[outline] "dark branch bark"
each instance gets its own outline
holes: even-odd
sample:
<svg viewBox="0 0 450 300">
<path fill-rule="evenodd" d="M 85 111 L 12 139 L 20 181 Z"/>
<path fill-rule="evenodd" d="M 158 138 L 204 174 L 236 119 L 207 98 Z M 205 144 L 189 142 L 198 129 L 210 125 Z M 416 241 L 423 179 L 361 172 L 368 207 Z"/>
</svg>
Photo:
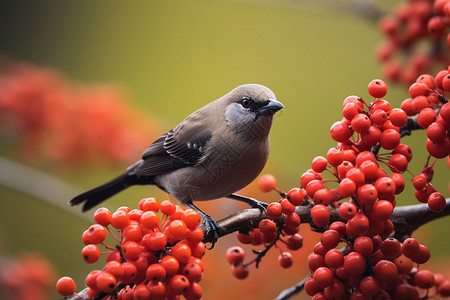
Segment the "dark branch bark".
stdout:
<svg viewBox="0 0 450 300">
<path fill-rule="evenodd" d="M 295 285 L 289 288 L 284 290 L 279 294 L 275 300 L 284 300 L 290 298 L 290 297 L 295 295 L 304 289 L 304 287 L 305 283 L 310 276 L 306 276 L 306 277 Z"/>
</svg>

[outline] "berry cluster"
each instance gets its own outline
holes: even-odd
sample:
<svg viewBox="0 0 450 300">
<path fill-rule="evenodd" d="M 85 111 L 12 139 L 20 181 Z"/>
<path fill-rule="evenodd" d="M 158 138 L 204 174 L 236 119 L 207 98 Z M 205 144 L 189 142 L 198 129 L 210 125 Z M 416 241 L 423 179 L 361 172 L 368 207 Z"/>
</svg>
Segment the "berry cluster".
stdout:
<svg viewBox="0 0 450 300">
<path fill-rule="evenodd" d="M 420 128 L 426 129 L 427 138 L 426 147 L 431 156 L 441 159 L 449 156 L 450 152 L 450 104 L 446 103 L 445 96 L 450 90 L 450 69 L 442 70 L 434 77 L 428 74 L 423 74 L 410 86 L 409 91 L 410 97 L 402 102 L 401 107 L 409 116 L 417 116 L 417 123 Z M 435 162 L 428 166 L 429 158 L 427 163 L 419 175 L 415 176 L 412 182 L 415 189 L 415 195 L 418 200 L 423 203 L 428 203 L 430 209 L 436 212 L 442 211 L 445 207 L 445 199 L 441 193 L 436 192 L 436 189 L 430 184 L 433 177 L 433 166 Z"/>
<path fill-rule="evenodd" d="M 331 126 L 330 135 L 338 144 L 329 150 L 326 157 L 318 156 L 311 162 L 311 168 L 300 176 L 301 187 L 292 189 L 279 201 L 270 204 L 267 209 L 268 219 L 263 219 L 250 235 L 238 234 L 239 241 L 256 245 L 262 243 L 266 244 L 266 250 L 257 252 L 256 262 L 260 262 L 260 253 L 266 251 L 284 235 L 289 235 L 285 242 L 292 251 L 302 246 L 290 248 L 289 239 L 298 236 L 300 206 L 310 206 L 310 223 L 314 230 L 322 232 L 321 239 L 308 259 L 311 276 L 305 283 L 305 291 L 316 299 L 341 299 L 351 295 L 357 299 L 366 299 L 377 296 L 381 299 L 392 297 L 397 298 L 418 299 L 420 289 L 434 290 L 442 296 L 450 296 L 450 282 L 439 275 L 420 269 L 418 265 L 426 263 L 431 255 L 428 249 L 412 238 L 401 241 L 396 238 L 394 225 L 390 219 L 396 205 L 396 197 L 405 190 L 405 181 L 402 174 L 407 170 L 413 155 L 409 146 L 401 143 L 402 131 L 411 130 L 416 126 L 406 123 L 415 121 L 407 116 L 416 115 L 418 126 L 426 128 L 436 123 L 444 127 L 442 140 L 435 141 L 430 154 L 437 158 L 443 158 L 449 154 L 448 139 L 448 111 L 450 107 L 443 95 L 450 76 L 447 71 L 441 79 L 424 74 L 411 86 L 412 100 L 420 96 L 437 98 L 433 102 L 427 101 L 428 105 L 410 110 L 392 108 L 388 101 L 381 99 L 388 92 L 383 80 L 372 80 L 368 86 L 368 93 L 376 99 L 368 105 L 361 97 L 349 96 L 343 102 L 342 119 Z M 432 211 L 443 211 L 446 203 L 443 195 L 432 189 L 431 182 L 434 163 L 428 166 L 428 162 L 423 171 L 412 181 L 420 193 L 427 193 L 426 201 Z M 244 252 L 239 246 L 228 249 L 227 257 L 232 266 L 233 274 L 240 279 L 248 275 L 247 264 L 243 264 Z M 276 187 L 276 180 L 266 175 L 260 178 L 259 187 L 264 192 L 274 190 L 282 194 Z M 430 110 L 434 113 L 433 117 L 428 116 Z M 280 256 L 280 264 L 285 259 Z M 427 293 L 426 298 L 430 297 L 432 293 Z M 419 87 L 425 91 L 419 93 Z M 327 174 L 333 178 L 326 179 Z"/>
<path fill-rule="evenodd" d="M 148 136 L 152 134 L 142 128 L 148 127 L 144 123 L 143 118 L 126 103 L 123 96 L 115 89 L 108 86 L 87 86 L 81 87 L 73 83 L 55 71 L 24 63 L 0 61 L 0 132 L 14 154 L 18 150 L 22 152 L 23 156 L 33 161 L 54 161 L 69 164 L 85 163 L 103 161 L 109 163 L 120 163 L 127 162 L 139 155 L 141 150 L 147 146 Z"/>
<path fill-rule="evenodd" d="M 82 235 L 82 240 L 85 246 L 82 250 L 82 257 L 86 263 L 93 263 L 97 261 L 102 253 L 97 246 L 101 245 L 108 249 L 107 262 L 103 269 L 90 272 L 86 277 L 87 295 L 90 298 L 101 295 L 105 298 L 109 295 L 116 295 L 118 299 L 179 299 L 182 295 L 187 299 L 200 299 L 202 295 L 202 289 L 199 283 L 203 275 L 203 265 L 202 258 L 205 252 L 205 245 L 202 241 L 204 233 L 199 226 L 201 219 L 200 215 L 192 209 L 184 210 L 167 200 L 160 203 L 154 198 L 144 198 L 139 203 L 139 209 L 120 208 L 112 214 L 107 208 L 99 208 L 94 215 L 94 219 L 97 223 L 89 227 Z M 64 277 L 57 282 L 57 289 L 61 295 L 66 296 L 74 294 L 76 288 L 72 278 Z M 108 232 L 120 243 L 116 247 L 112 247 L 105 243 Z M 119 238 L 111 229 L 116 228 L 120 234 Z"/>
<path fill-rule="evenodd" d="M 385 16 L 380 19 L 379 24 L 380 29 L 385 39 L 379 46 L 377 50 L 377 57 L 383 65 L 385 76 L 391 80 L 396 81 L 400 81 L 408 85 L 412 83 L 423 72 L 433 69 L 435 65 L 441 67 L 450 63 L 447 55 L 450 44 L 450 33 L 447 32 L 450 25 L 450 1 L 446 0 L 418 0 L 414 1 L 407 1 L 398 5 L 394 10 L 394 14 Z"/>
<path fill-rule="evenodd" d="M 286 197 L 278 202 L 271 203 L 267 208 L 267 214 L 269 218 L 261 220 L 258 227 L 251 230 L 250 233 L 237 232 L 237 239 L 243 244 L 250 244 L 254 246 L 264 245 L 266 249 L 258 251 L 253 250 L 257 257 L 244 264 L 245 251 L 239 246 L 230 247 L 227 251 L 227 259 L 231 266 L 232 273 L 236 278 L 245 279 L 249 274 L 248 266 L 254 263 L 257 268 L 263 256 L 274 246 L 281 251 L 277 259 L 282 268 L 289 268 L 293 263 L 293 256 L 289 250 L 299 250 L 303 245 L 303 237 L 298 232 L 301 221 L 299 215 L 295 213 L 295 208 L 302 203 L 304 196 L 302 189 L 293 189 L 288 193 Z M 265 174 L 259 178 L 258 183 L 260 189 L 264 192 L 268 192 L 272 190 L 277 190 L 275 177 L 269 174 Z M 282 249 L 282 244 L 287 248 L 284 252 Z"/>
</svg>

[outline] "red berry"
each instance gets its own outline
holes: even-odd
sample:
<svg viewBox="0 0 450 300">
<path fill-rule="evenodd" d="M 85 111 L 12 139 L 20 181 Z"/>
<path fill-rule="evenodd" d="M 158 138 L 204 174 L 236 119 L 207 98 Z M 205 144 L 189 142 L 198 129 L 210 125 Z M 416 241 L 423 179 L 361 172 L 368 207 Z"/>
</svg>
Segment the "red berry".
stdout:
<svg viewBox="0 0 450 300">
<path fill-rule="evenodd" d="M 178 261 L 175 257 L 168 255 L 161 259 L 159 263 L 163 266 L 166 271 L 167 275 L 173 275 L 177 273 L 179 269 L 179 265 L 180 266 Z"/>
<path fill-rule="evenodd" d="M 348 103 L 344 105 L 342 113 L 344 117 L 345 118 L 350 121 L 351 121 L 353 117 L 361 111 L 360 107 L 357 104 L 353 103 Z"/>
<path fill-rule="evenodd" d="M 382 243 L 380 249 L 383 254 L 387 257 L 390 258 L 394 258 L 400 255 L 401 255 L 401 245 L 399 241 L 397 239 L 393 238 L 386 238 Z"/>
<path fill-rule="evenodd" d="M 372 276 L 367 276 L 367 277 L 362 278 L 359 286 L 362 294 L 367 297 L 373 297 L 379 293 L 380 289 L 380 285 L 378 279 Z"/>
<path fill-rule="evenodd" d="M 193 262 L 185 265 L 182 272 L 189 280 L 191 282 L 198 282 L 202 279 L 203 275 L 203 270 L 201 266 L 198 264 Z"/>
<path fill-rule="evenodd" d="M 106 208 L 103 207 L 96 210 L 94 214 L 94 220 L 99 224 L 105 226 L 109 226 L 107 225 L 111 224 L 112 219 L 112 215 L 110 211 Z"/>
<path fill-rule="evenodd" d="M 392 203 L 386 200 L 378 200 L 372 207 L 372 211 L 371 211 L 374 218 L 379 221 L 384 221 L 388 220 L 391 216 L 393 212 L 393 207 Z"/>
<path fill-rule="evenodd" d="M 413 261 L 419 264 L 423 264 L 427 262 L 428 261 L 430 257 L 430 253 L 429 249 L 425 246 L 421 244 L 419 244 L 419 250 L 416 258 L 411 258 Z"/>
<path fill-rule="evenodd" d="M 123 210 L 118 210 L 112 214 L 111 224 L 114 228 L 118 229 L 122 229 L 126 227 L 130 224 L 130 220 L 128 214 Z"/>
<path fill-rule="evenodd" d="M 422 109 L 419 113 L 417 117 L 417 122 L 421 128 L 428 128 L 429 125 L 436 121 L 437 114 L 436 113 L 432 108 L 427 107 L 427 108 Z"/>
<path fill-rule="evenodd" d="M 388 119 L 387 113 L 383 110 L 381 109 L 378 109 L 371 111 L 370 118 L 373 123 L 377 125 L 383 125 Z"/>
<path fill-rule="evenodd" d="M 303 200 L 306 196 L 307 194 L 305 190 L 306 189 L 298 188 L 293 188 L 288 192 L 286 197 L 294 206 L 298 206 L 302 204 Z"/>
<path fill-rule="evenodd" d="M 141 248 L 139 244 L 133 241 L 126 241 L 122 246 L 121 250 L 124 257 L 129 260 L 137 260 L 139 257 L 141 253 Z"/>
<path fill-rule="evenodd" d="M 411 85 L 409 89 L 409 93 L 412 99 L 413 98 L 417 96 L 425 95 L 426 96 L 429 91 L 429 87 L 425 84 L 420 82 L 416 82 Z"/>
<path fill-rule="evenodd" d="M 389 283 L 395 281 L 398 277 L 398 270 L 394 263 L 388 260 L 381 260 L 376 263 L 376 264 L 373 269 L 373 273 L 376 278 L 381 282 L 384 282 Z"/>
<path fill-rule="evenodd" d="M 239 279 L 245 279 L 248 275 L 249 272 L 247 267 L 240 262 L 239 262 L 232 264 L 231 269 L 234 276 Z"/>
<path fill-rule="evenodd" d="M 304 287 L 305 292 L 310 296 L 314 296 L 315 295 L 319 292 L 320 292 L 320 287 L 318 287 L 314 281 L 314 279 L 313 277 L 309 277 L 306 281 Z"/>
<path fill-rule="evenodd" d="M 314 206 L 311 210 L 311 214 L 314 224 L 319 227 L 323 227 L 327 226 L 330 218 L 330 214 L 327 207 L 323 205 L 319 204 Z"/>
<path fill-rule="evenodd" d="M 330 165 L 335 167 L 341 164 L 344 160 L 344 154 L 342 149 L 338 148 L 330 148 L 327 154 L 327 160 Z M 302 186 L 307 186 L 305 185 L 304 185 L 302 182 Z"/>
<path fill-rule="evenodd" d="M 407 158 L 408 162 L 412 159 L 413 154 L 409 146 L 404 144 L 399 144 L 392 152 L 392 154 L 401 154 Z"/>
<path fill-rule="evenodd" d="M 165 279 L 166 275 L 166 271 L 164 267 L 160 264 L 156 263 L 155 264 L 151 264 L 146 270 L 146 278 L 151 281 L 162 281 Z"/>
<path fill-rule="evenodd" d="M 354 250 L 362 255 L 363 257 L 367 257 L 373 253 L 374 246 L 372 241 L 373 240 L 366 236 L 360 236 L 355 239 L 353 246 Z"/>
<path fill-rule="evenodd" d="M 371 121 L 367 115 L 363 113 L 358 113 L 351 121 L 351 126 L 354 131 L 360 133 L 366 132 L 372 124 Z"/>
<path fill-rule="evenodd" d="M 226 256 L 229 263 L 232 264 L 239 262 L 239 263 L 243 261 L 245 256 L 245 252 L 241 247 L 237 246 L 229 247 L 226 253 Z"/>
<path fill-rule="evenodd" d="M 293 257 L 291 253 L 289 252 L 282 252 L 279 256 L 278 258 L 280 266 L 283 268 L 289 268 L 293 263 Z"/>
<path fill-rule="evenodd" d="M 269 192 L 276 188 L 277 182 L 275 176 L 274 176 L 270 174 L 263 174 L 258 180 L 258 186 L 261 191 L 265 193 Z"/>
<path fill-rule="evenodd" d="M 437 192 L 434 192 L 429 195 L 427 203 L 431 211 L 436 212 L 436 213 L 441 212 L 445 209 L 446 205 L 446 201 L 444 197 L 441 193 Z"/>
<path fill-rule="evenodd" d="M 170 291 L 173 293 L 177 295 L 181 295 L 183 292 L 187 291 L 190 285 L 190 283 L 186 276 L 179 274 L 177 274 L 170 278 L 168 286 Z"/>
<path fill-rule="evenodd" d="M 277 225 L 271 220 L 269 219 L 265 219 L 260 221 L 259 226 L 260 232 L 263 234 L 271 234 L 275 233 L 277 229 Z"/>
<path fill-rule="evenodd" d="M 286 198 L 282 200 L 281 203 L 282 212 L 285 214 L 289 214 L 294 212 L 295 210 L 295 206 Z"/>
<path fill-rule="evenodd" d="M 405 188 L 405 183 L 404 179 L 402 175 L 398 173 L 392 173 L 389 177 L 394 181 L 396 189 L 395 192 L 395 194 L 400 194 Z"/>
<path fill-rule="evenodd" d="M 311 164 L 311 168 L 316 172 L 318 173 L 322 173 L 326 168 L 328 163 L 327 159 L 321 156 L 318 156 L 314 158 Z"/>
<path fill-rule="evenodd" d="M 407 115 L 405 111 L 403 109 L 395 108 L 389 112 L 389 118 L 392 123 L 394 126 L 401 127 L 405 125 L 407 120 Z"/>
<path fill-rule="evenodd" d="M 356 252 L 351 252 L 345 256 L 344 263 L 344 267 L 347 272 L 350 276 L 359 276 L 363 274 L 365 270 L 365 267 L 366 263 L 364 257 L 360 254 Z"/>
<path fill-rule="evenodd" d="M 432 272 L 428 270 L 419 270 L 414 276 L 414 281 L 415 285 L 419 287 L 424 289 L 428 289 L 432 288 L 435 284 L 435 278 Z"/>
<path fill-rule="evenodd" d="M 56 288 L 59 294 L 63 296 L 69 296 L 74 294 L 76 289 L 76 285 L 74 281 L 71 277 L 69 277 L 65 276 L 67 277 L 62 277 L 58 280 L 56 284 Z"/>
<path fill-rule="evenodd" d="M 375 203 L 375 202 L 378 197 L 378 192 L 376 187 L 372 184 L 365 184 L 358 189 L 357 194 L 358 200 L 360 204 L 361 205 L 365 206 L 369 206 Z"/>
<path fill-rule="evenodd" d="M 299 216 L 295 213 L 291 213 L 287 215 L 286 216 L 285 221 L 286 227 L 291 228 L 297 228 L 300 224 L 301 221 Z M 274 224 L 276 227 L 275 223 Z"/>
<path fill-rule="evenodd" d="M 348 140 L 353 134 L 353 130 L 346 124 L 344 122 L 338 121 L 333 124 L 330 129 L 330 134 L 333 139 L 338 142 L 344 142 Z"/>
<path fill-rule="evenodd" d="M 343 202 L 339 207 L 339 214 L 341 218 L 345 220 L 349 220 L 354 217 L 357 211 L 357 210 L 356 206 L 352 203 L 348 202 Z"/>
<path fill-rule="evenodd" d="M 357 212 L 354 217 L 347 222 L 346 227 L 347 231 L 350 236 L 359 236 L 363 235 L 367 233 L 369 229 L 369 219 L 362 213 Z"/>
<path fill-rule="evenodd" d="M 111 274 L 107 272 L 102 272 L 97 276 L 96 281 L 96 286 L 99 291 L 106 293 L 111 293 L 116 287 L 117 281 L 115 277 Z"/>
<path fill-rule="evenodd" d="M 446 25 L 441 17 L 437 16 L 430 18 L 427 24 L 427 28 L 429 33 L 433 36 L 436 37 L 440 37 L 444 35 L 445 31 Z"/>
<path fill-rule="evenodd" d="M 282 207 L 280 203 L 278 202 L 274 202 L 268 205 L 267 212 L 268 216 L 273 219 L 278 219 L 282 214 Z"/>
<path fill-rule="evenodd" d="M 325 256 L 325 263 L 331 268 L 337 268 L 343 264 L 344 262 L 344 256 L 342 252 L 337 249 L 332 249 L 328 251 Z"/>
<path fill-rule="evenodd" d="M 321 242 L 325 249 L 331 249 L 336 247 L 339 243 L 341 238 L 340 233 L 334 230 L 327 230 L 321 234 Z"/>
<path fill-rule="evenodd" d="M 177 239 L 181 239 L 186 236 L 188 232 L 187 230 L 187 226 L 185 222 L 181 220 L 174 220 L 170 222 L 168 228 L 169 233 Z"/>
<path fill-rule="evenodd" d="M 391 199 L 395 194 L 396 189 L 395 182 L 389 177 L 382 177 L 378 179 L 377 180 L 374 185 L 377 190 L 378 194 L 379 199 Z"/>
<path fill-rule="evenodd" d="M 176 212 L 176 208 L 175 204 L 174 204 L 168 200 L 164 200 L 160 205 L 160 209 L 162 213 L 169 216 Z"/>
<path fill-rule="evenodd" d="M 303 245 L 303 238 L 300 234 L 296 233 L 297 234 L 290 235 L 287 239 L 286 241 L 288 249 L 292 250 L 296 250 L 300 249 Z"/>
<path fill-rule="evenodd" d="M 437 122 L 432 122 L 428 127 L 426 133 L 427 133 L 427 137 L 432 141 L 438 143 L 443 143 L 445 139 L 447 130 L 441 123 Z"/>
<path fill-rule="evenodd" d="M 368 86 L 368 91 L 371 96 L 375 98 L 381 98 L 385 96 L 387 92 L 387 87 L 383 80 L 377 79 L 375 79 L 370 82 Z"/>
<path fill-rule="evenodd" d="M 338 187 L 337 191 L 338 191 L 340 197 L 343 198 L 349 197 L 355 193 L 356 191 L 356 185 L 354 181 L 348 178 L 344 178 L 339 184 Z"/>
<path fill-rule="evenodd" d="M 442 80 L 442 86 L 445 91 L 450 91 L 450 73 L 446 74 Z"/>
<path fill-rule="evenodd" d="M 325 206 L 327 206 L 332 202 L 333 198 L 333 192 L 330 190 L 326 188 L 322 188 L 324 189 L 320 189 L 314 193 L 313 198 L 314 205 L 315 204 L 321 204 Z"/>
<path fill-rule="evenodd" d="M 98 260 L 100 256 L 100 252 L 98 247 L 97 246 L 93 244 L 88 244 L 90 245 L 86 245 L 82 250 L 82 257 L 86 263 L 90 264 L 94 263 Z"/>
<path fill-rule="evenodd" d="M 392 260 L 392 261 L 396 266 L 398 269 L 398 273 L 407 275 L 410 274 L 411 270 L 413 266 L 413 263 L 411 259 L 404 256 L 400 256 Z"/>
<path fill-rule="evenodd" d="M 192 252 L 191 248 L 187 243 L 183 242 L 180 242 L 175 245 L 172 248 L 169 252 L 169 254 L 177 259 L 180 264 L 186 264 L 191 256 Z"/>
<path fill-rule="evenodd" d="M 368 146 L 373 146 L 377 144 L 380 140 L 381 136 L 381 131 L 378 127 L 374 126 L 370 126 L 366 132 L 361 133 L 361 139 L 364 144 Z"/>
<path fill-rule="evenodd" d="M 330 286 L 333 282 L 333 277 L 334 279 L 333 273 L 329 268 L 325 267 L 318 267 L 314 272 L 313 276 L 314 282 L 318 287 L 323 288 Z"/>
<path fill-rule="evenodd" d="M 381 147 L 388 150 L 392 150 L 400 144 L 400 136 L 399 132 L 393 129 L 387 129 L 382 132 L 380 139 L 380 143 Z"/>
<path fill-rule="evenodd" d="M 159 209 L 160 204 L 159 203 L 157 199 L 151 197 L 149 198 L 145 198 L 140 200 L 138 206 L 139 204 L 139 209 L 145 212 L 146 211 L 153 211 L 157 212 Z"/>
<path fill-rule="evenodd" d="M 437 143 L 429 139 L 427 139 L 426 144 L 426 148 L 431 155 L 437 158 L 444 158 L 450 154 L 450 138 L 446 137 L 442 143 Z"/>
<path fill-rule="evenodd" d="M 203 292 L 201 286 L 196 282 L 192 282 L 192 280 L 189 287 L 183 294 L 183 295 L 186 299 L 187 300 L 197 300 L 201 299 Z"/>
<path fill-rule="evenodd" d="M 197 212 L 194 210 L 189 208 L 189 209 L 184 210 L 183 214 L 182 219 L 185 223 L 189 230 L 195 230 L 197 227 L 202 221 L 201 217 L 198 212 Z"/>
<path fill-rule="evenodd" d="M 134 285 L 133 292 L 133 299 L 151 299 L 150 297 L 151 293 L 149 289 L 146 284 L 145 284 L 142 283 L 135 286 Z"/>
</svg>

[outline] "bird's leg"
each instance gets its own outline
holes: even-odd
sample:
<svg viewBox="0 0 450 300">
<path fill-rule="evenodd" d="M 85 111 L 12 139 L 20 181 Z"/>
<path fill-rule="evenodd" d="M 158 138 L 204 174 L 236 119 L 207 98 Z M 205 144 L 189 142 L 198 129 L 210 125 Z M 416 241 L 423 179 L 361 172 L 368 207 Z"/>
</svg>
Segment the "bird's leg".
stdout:
<svg viewBox="0 0 450 300">
<path fill-rule="evenodd" d="M 210 216 L 205 213 L 197 207 L 191 202 L 188 202 L 187 205 L 188 206 L 198 212 L 199 214 L 202 218 L 207 230 L 205 234 L 205 237 L 213 236 L 212 244 L 210 248 L 208 248 L 209 250 L 213 248 L 215 244 L 219 237 L 219 235 L 220 225 Z"/>
<path fill-rule="evenodd" d="M 253 198 L 248 197 L 233 193 L 234 194 L 232 194 L 226 197 L 228 198 L 236 200 L 247 203 L 248 204 L 253 208 L 257 208 L 261 210 L 261 211 L 265 211 L 267 209 L 268 205 L 267 203 L 257 200 Z"/>
</svg>

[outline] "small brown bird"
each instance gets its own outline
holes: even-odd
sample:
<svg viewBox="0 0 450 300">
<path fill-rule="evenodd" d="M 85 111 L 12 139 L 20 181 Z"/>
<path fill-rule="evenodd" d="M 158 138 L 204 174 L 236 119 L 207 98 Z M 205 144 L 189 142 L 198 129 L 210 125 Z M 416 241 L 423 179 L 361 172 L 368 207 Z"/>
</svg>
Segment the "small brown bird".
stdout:
<svg viewBox="0 0 450 300">
<path fill-rule="evenodd" d="M 284 106 L 276 99 L 274 93 L 266 87 L 258 84 L 246 84 L 237 87 L 224 96 L 210 103 L 191 114 L 178 125 L 157 139 L 143 154 L 141 159 L 127 169 L 126 172 L 106 183 L 76 196 L 70 202 L 70 206 L 84 203 L 82 210 L 86 211 L 129 186 L 153 184 L 170 194 L 180 202 L 196 210 L 202 217 L 209 231 L 213 233 L 216 240 L 219 226 L 210 216 L 204 213 L 194 205 L 192 201 L 201 201 L 227 197 L 246 202 L 253 207 L 261 207 L 261 203 L 253 199 L 233 194 L 253 181 L 262 170 L 266 163 L 270 149 L 269 134 L 274 114 Z"/>
</svg>

